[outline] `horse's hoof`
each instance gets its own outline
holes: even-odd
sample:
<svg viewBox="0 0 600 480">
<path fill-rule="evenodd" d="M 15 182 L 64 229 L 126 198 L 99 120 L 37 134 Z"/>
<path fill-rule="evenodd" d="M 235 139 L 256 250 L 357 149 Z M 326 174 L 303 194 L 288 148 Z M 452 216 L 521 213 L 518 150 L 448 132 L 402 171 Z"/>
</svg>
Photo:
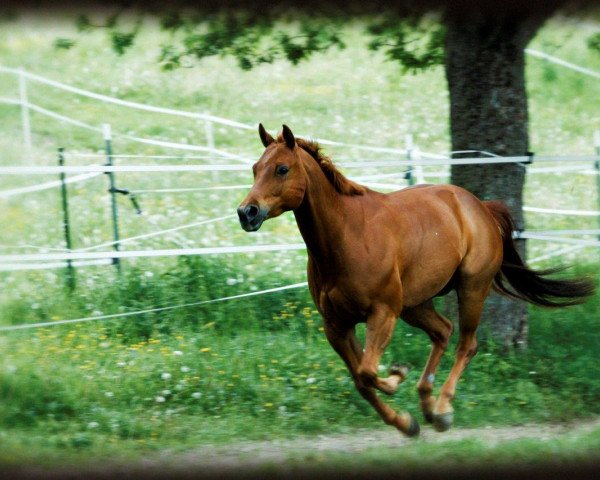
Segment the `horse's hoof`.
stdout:
<svg viewBox="0 0 600 480">
<path fill-rule="evenodd" d="M 453 412 L 448 412 L 441 414 L 433 414 L 433 426 L 436 431 L 441 432 L 447 431 L 451 427 L 453 423 Z"/>
<path fill-rule="evenodd" d="M 416 419 L 411 415 L 410 418 L 410 424 L 408 430 L 404 433 L 409 437 L 418 437 L 420 433 L 420 426 Z"/>
<path fill-rule="evenodd" d="M 389 375 L 399 375 L 402 379 L 406 378 L 409 372 L 410 368 L 408 365 L 404 364 L 399 364 L 395 362 L 390 366 Z"/>
<path fill-rule="evenodd" d="M 429 412 L 428 413 L 424 413 L 424 416 L 425 420 L 428 424 L 432 424 L 434 420 L 434 418 L 433 413 Z"/>
</svg>

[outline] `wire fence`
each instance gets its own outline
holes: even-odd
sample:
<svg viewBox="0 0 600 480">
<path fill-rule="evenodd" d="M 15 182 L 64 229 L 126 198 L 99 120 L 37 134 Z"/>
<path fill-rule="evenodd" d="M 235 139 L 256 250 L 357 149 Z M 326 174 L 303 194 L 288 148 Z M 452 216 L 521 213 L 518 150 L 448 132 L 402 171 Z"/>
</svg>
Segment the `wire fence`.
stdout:
<svg viewBox="0 0 600 480">
<path fill-rule="evenodd" d="M 139 144 L 181 151 L 181 154 L 158 155 L 130 153 L 124 154 L 101 152 L 71 152 L 65 154 L 66 158 L 106 160 L 107 156 L 111 158 L 154 160 L 202 160 L 212 162 L 207 164 L 109 165 L 70 165 L 66 166 L 6 165 L 0 167 L 0 175 L 62 175 L 61 179 L 0 191 L 0 200 L 16 196 L 85 182 L 103 174 L 213 172 L 249 172 L 250 157 L 215 148 L 212 123 L 241 130 L 255 130 L 254 126 L 233 120 L 208 114 L 155 106 L 120 99 L 82 89 L 19 69 L 0 67 L 0 72 L 15 75 L 19 82 L 19 99 L 0 97 L 0 103 L 21 107 L 23 135 L 27 150 L 31 153 L 31 132 L 30 111 L 55 120 L 102 135 L 105 141 L 111 142 L 113 134 L 102 126 L 96 126 L 29 102 L 27 95 L 28 82 L 43 84 L 66 92 L 122 107 L 198 120 L 206 122 L 206 145 L 195 145 L 161 139 L 140 137 L 124 133 L 115 133 L 114 137 Z M 594 132 L 595 155 L 534 156 L 530 154 L 511 157 L 502 157 L 490 152 L 471 150 L 441 154 L 421 151 L 408 134 L 405 139 L 405 149 L 348 143 L 316 138 L 320 144 L 367 152 L 393 155 L 391 160 L 339 161 L 335 164 L 344 169 L 369 171 L 374 169 L 408 167 L 402 172 L 360 174 L 354 178 L 368 186 L 384 189 L 400 189 L 406 187 L 406 183 L 381 183 L 376 180 L 409 180 L 423 183 L 428 178 L 444 178 L 450 174 L 446 171 L 425 171 L 430 167 L 444 167 L 462 165 L 515 163 L 526 169 L 528 173 L 567 173 L 599 176 L 600 172 L 600 132 Z M 9 272 L 64 268 L 66 263 L 70 268 L 111 264 L 122 258 L 157 257 L 188 255 L 210 255 L 299 250 L 304 250 L 304 244 L 283 243 L 279 244 L 119 251 L 121 245 L 235 218 L 235 215 L 227 215 L 102 243 L 79 249 L 56 249 L 45 247 L 33 247 L 47 252 L 0 255 L 0 271 Z M 532 264 L 588 247 L 600 247 L 600 240 L 567 237 L 593 235 L 600 239 L 600 229 L 583 229 L 532 231 L 519 232 L 519 238 L 569 245 L 528 260 Z M 0 327 L 1 332 L 131 316 L 229 300 L 307 286 L 305 282 L 264 290 L 187 304 L 85 318 Z M 249 183 L 183 188 L 145 188 L 134 191 L 139 194 L 191 193 L 224 190 L 237 190 L 249 188 Z M 526 205 L 523 211 L 546 215 L 564 215 L 600 218 L 600 211 L 535 207 Z M 528 54 L 599 79 L 600 73 L 528 48 Z M 556 166 L 531 167 L 532 160 L 536 163 L 560 163 Z M 457 154 L 476 154 L 466 158 L 452 158 Z M 213 161 L 232 160 L 240 163 L 220 164 Z M 95 251 L 106 247 L 115 247 L 114 251 Z"/>
</svg>

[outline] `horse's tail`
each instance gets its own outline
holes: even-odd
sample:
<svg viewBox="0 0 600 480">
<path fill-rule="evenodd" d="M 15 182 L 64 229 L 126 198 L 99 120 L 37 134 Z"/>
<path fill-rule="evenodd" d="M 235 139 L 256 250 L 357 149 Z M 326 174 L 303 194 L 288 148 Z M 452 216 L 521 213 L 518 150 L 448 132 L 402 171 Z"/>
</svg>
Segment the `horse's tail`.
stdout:
<svg viewBox="0 0 600 480">
<path fill-rule="evenodd" d="M 493 285 L 494 289 L 503 295 L 524 300 L 533 304 L 548 307 L 561 307 L 583 303 L 595 290 L 594 284 L 587 278 L 583 277 L 567 279 L 555 279 L 547 277 L 563 270 L 565 268 L 556 268 L 541 270 L 533 270 L 527 267 L 516 249 L 511 233 L 515 230 L 513 218 L 505 204 L 498 201 L 485 201 L 485 205 L 496 221 L 501 232 L 503 241 L 503 260 L 501 268 L 494 278 Z M 507 283 L 513 288 L 508 288 Z"/>
</svg>

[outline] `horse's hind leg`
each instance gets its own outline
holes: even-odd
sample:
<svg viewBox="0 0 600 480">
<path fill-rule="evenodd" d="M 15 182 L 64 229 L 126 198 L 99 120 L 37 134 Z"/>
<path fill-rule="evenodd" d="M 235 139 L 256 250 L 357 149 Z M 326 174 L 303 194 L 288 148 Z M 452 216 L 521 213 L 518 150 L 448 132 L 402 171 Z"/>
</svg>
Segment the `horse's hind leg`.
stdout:
<svg viewBox="0 0 600 480">
<path fill-rule="evenodd" d="M 420 305 L 404 309 L 401 316 L 409 324 L 425 331 L 430 338 L 432 345 L 431 351 L 424 369 L 417 386 L 420 399 L 420 407 L 427 422 L 433 423 L 433 411 L 436 400 L 432 393 L 435 375 L 442 356 L 446 349 L 453 329 L 451 322 L 434 310 L 433 302 L 431 300 Z"/>
<path fill-rule="evenodd" d="M 491 282 L 475 284 L 476 283 L 467 281 L 457 288 L 459 312 L 459 339 L 456 350 L 455 361 L 448 377 L 441 389 L 433 413 L 433 424 L 435 429 L 439 431 L 446 431 L 453 424 L 453 409 L 450 403 L 454 397 L 457 383 L 461 375 L 471 359 L 476 353 L 477 349 L 476 330 L 478 326 L 485 299 L 491 286 Z"/>
</svg>

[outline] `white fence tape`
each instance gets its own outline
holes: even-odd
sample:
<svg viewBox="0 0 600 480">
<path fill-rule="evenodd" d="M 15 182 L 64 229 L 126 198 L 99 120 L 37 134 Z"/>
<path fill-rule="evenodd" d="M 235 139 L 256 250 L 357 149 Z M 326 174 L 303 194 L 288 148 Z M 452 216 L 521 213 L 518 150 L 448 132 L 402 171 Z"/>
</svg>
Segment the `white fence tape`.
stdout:
<svg viewBox="0 0 600 480">
<path fill-rule="evenodd" d="M 526 170 L 528 174 L 533 173 L 549 173 L 570 172 L 581 173 L 586 170 L 590 168 L 589 164 L 587 165 L 564 166 L 554 167 L 530 167 Z"/>
<path fill-rule="evenodd" d="M 139 158 L 148 159 L 163 159 L 170 160 L 168 159 L 181 160 L 197 159 L 210 160 L 218 160 L 223 159 L 223 157 L 209 154 L 201 155 L 203 154 L 191 154 L 183 153 L 176 155 L 161 155 L 139 154 L 113 154 L 110 156 L 114 159 L 135 159 Z M 106 153 L 95 153 L 71 151 L 69 152 L 64 152 L 65 158 L 96 158 L 101 159 L 106 158 Z M 588 169 L 589 167 L 583 167 Z"/>
<path fill-rule="evenodd" d="M 138 137 L 126 134 L 114 134 L 114 137 L 124 139 L 138 143 L 147 144 L 167 148 L 192 151 L 202 151 L 220 155 L 224 158 L 228 158 L 232 159 L 241 160 L 248 164 L 252 161 L 239 155 L 227 152 L 211 147 L 188 144 L 152 139 Z M 70 124 L 96 132 L 103 133 L 102 128 L 94 126 L 84 122 L 51 111 L 37 105 L 27 102 L 26 106 L 32 110 L 42 114 Z"/>
<path fill-rule="evenodd" d="M 531 212 L 547 214 L 565 215 L 582 216 L 596 216 L 600 215 L 600 211 L 577 210 L 561 209 L 554 209 L 535 207 L 524 206 L 523 210 L 527 212 Z"/>
<path fill-rule="evenodd" d="M 12 68 L 0 67 L 0 71 L 11 73 L 18 75 L 24 75 L 27 79 L 51 86 L 66 91 L 105 102 L 140 110 L 177 116 L 209 121 L 242 129 L 255 129 L 255 127 L 220 117 L 207 114 L 154 106 L 136 102 L 128 101 L 78 88 L 25 71 Z"/>
<path fill-rule="evenodd" d="M 12 105 L 21 105 L 22 102 L 20 100 L 4 97 L 0 97 L 0 103 Z"/>
<path fill-rule="evenodd" d="M 0 267 L 0 271 L 17 271 L 40 270 L 46 270 L 64 268 L 67 266 L 65 262 L 46 262 L 48 263 L 30 264 L 24 264 L 20 263 L 10 264 L 2 264 Z M 71 265 L 78 268 L 83 267 L 99 265 L 108 265 L 112 264 L 112 260 L 108 259 L 96 259 L 98 260 L 75 261 L 71 262 Z"/>
<path fill-rule="evenodd" d="M 21 194 L 41 191 L 61 186 L 61 181 L 57 180 L 35 185 L 24 187 L 1 191 L 0 192 L 0 198 L 5 198 L 16 195 Z M 88 173 L 65 179 L 64 183 L 68 184 L 80 182 L 102 175 L 101 173 Z"/>
<path fill-rule="evenodd" d="M 237 218 L 236 214 L 229 215 L 205 220 L 189 224 L 167 229 L 152 232 L 109 242 L 104 243 L 80 249 L 72 250 L 74 252 L 83 252 L 90 251 L 118 244 L 122 244 L 149 238 L 175 232 L 186 229 L 217 222 L 228 219 Z"/>
<path fill-rule="evenodd" d="M 529 231 L 528 233 L 536 234 L 541 235 L 600 235 L 600 229 L 562 229 L 558 230 L 541 230 Z"/>
<path fill-rule="evenodd" d="M 106 95 L 100 94 L 79 88 L 19 69 L 9 68 L 0 66 L 0 72 L 11 73 L 17 75 L 24 75 L 27 79 L 51 86 L 66 91 L 82 96 L 126 107 L 150 112 L 159 113 L 207 121 L 245 130 L 256 130 L 257 126 L 246 124 L 221 117 L 208 114 L 155 106 L 124 100 Z M 349 147 L 355 149 L 377 152 L 397 153 L 402 154 L 406 151 L 402 149 L 361 145 L 316 138 L 315 140 L 324 145 Z M 444 158 L 443 156 L 424 152 L 423 156 L 429 158 Z M 7 99 L 5 103 L 18 104 L 22 104 L 19 100 Z"/>
<path fill-rule="evenodd" d="M 568 243 L 577 245 L 588 246 L 600 246 L 600 240 L 590 240 L 574 238 L 565 237 L 553 235 L 545 235 L 527 232 L 522 232 L 519 234 L 519 238 L 538 240 L 555 242 L 560 243 Z"/>
<path fill-rule="evenodd" d="M 60 320 L 27 324 L 4 326 L 0 326 L 0 332 L 5 332 L 45 327 L 51 327 L 61 325 L 86 322 L 121 318 L 135 316 L 150 313 L 162 312 L 177 309 L 221 302 L 282 291 L 305 287 L 308 285 L 307 281 L 259 291 L 251 292 L 214 299 L 184 304 L 147 309 L 130 312 L 124 312 L 115 314 L 101 315 L 76 319 Z"/>
<path fill-rule="evenodd" d="M 250 173 L 250 168 L 246 165 L 238 165 L 226 164 L 222 165 L 214 164 L 208 165 L 122 165 L 114 166 L 102 165 L 80 166 L 0 166 L 0 175 L 57 175 L 61 173 L 69 174 L 95 172 L 104 173 L 108 172 L 151 173 L 174 172 L 202 172 L 225 171 L 242 171 Z"/>
<path fill-rule="evenodd" d="M 132 190 L 137 194 L 160 193 L 180 193 L 201 191 L 230 190 L 250 189 L 253 185 L 248 184 L 246 185 L 227 185 L 221 186 L 201 187 L 179 188 L 150 189 Z"/>
<path fill-rule="evenodd" d="M 162 172 L 222 171 L 249 171 L 248 165 L 216 164 L 209 165 L 138 165 L 116 166 L 91 165 L 87 166 L 0 166 L 0 175 L 58 174 L 62 172 L 66 173 L 111 172 L 143 172 L 147 173 Z M 422 161 L 418 163 L 401 160 L 395 161 L 349 162 L 338 162 L 337 166 L 350 169 L 355 168 L 373 168 L 406 166 L 455 165 L 494 164 L 499 163 L 521 163 L 530 158 L 523 156 L 511 157 L 473 158 Z M 581 161 L 600 161 L 600 156 L 582 155 L 580 156 L 555 156 L 537 157 L 538 161 L 556 162 Z"/>
<path fill-rule="evenodd" d="M 88 252 L 79 252 L 75 251 L 59 253 L 41 253 L 14 255 L 0 255 L 0 271 L 2 271 L 3 265 L 9 263 L 13 264 L 21 262 L 42 262 L 51 261 L 82 260 L 122 258 L 158 257 L 192 255 L 206 255 L 236 253 L 269 252 L 274 251 L 305 250 L 305 243 L 299 244 L 273 244 L 234 246 L 212 247 L 204 247 L 181 249 L 142 250 L 132 251 Z"/>
<path fill-rule="evenodd" d="M 595 71 L 566 61 L 554 56 L 532 49 L 525 49 L 526 53 L 534 57 L 540 58 L 565 67 L 583 74 L 596 78 L 600 79 L 600 72 Z"/>
</svg>

